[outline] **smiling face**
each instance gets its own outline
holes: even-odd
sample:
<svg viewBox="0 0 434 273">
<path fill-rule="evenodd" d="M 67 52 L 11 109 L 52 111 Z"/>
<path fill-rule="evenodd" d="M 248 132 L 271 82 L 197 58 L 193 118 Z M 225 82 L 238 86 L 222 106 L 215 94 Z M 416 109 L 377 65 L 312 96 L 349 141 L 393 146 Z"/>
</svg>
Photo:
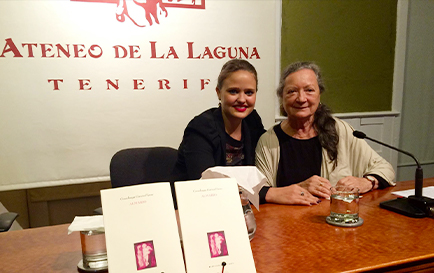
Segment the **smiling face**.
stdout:
<svg viewBox="0 0 434 273">
<path fill-rule="evenodd" d="M 282 104 L 284 109 L 287 114 L 289 119 L 298 119 L 302 120 L 309 119 L 313 120 L 314 115 L 320 103 L 320 88 L 319 88 L 316 76 L 313 70 L 309 69 L 302 69 L 290 74 L 286 77 L 282 95 Z"/>
<path fill-rule="evenodd" d="M 216 90 L 218 97 L 221 102 L 222 112 L 225 120 L 232 122 L 236 121 L 240 121 L 249 115 L 254 109 L 256 98 L 256 81 L 255 77 L 252 73 L 245 70 L 239 70 L 230 74 L 224 81 L 221 89 L 216 88 Z"/>
</svg>

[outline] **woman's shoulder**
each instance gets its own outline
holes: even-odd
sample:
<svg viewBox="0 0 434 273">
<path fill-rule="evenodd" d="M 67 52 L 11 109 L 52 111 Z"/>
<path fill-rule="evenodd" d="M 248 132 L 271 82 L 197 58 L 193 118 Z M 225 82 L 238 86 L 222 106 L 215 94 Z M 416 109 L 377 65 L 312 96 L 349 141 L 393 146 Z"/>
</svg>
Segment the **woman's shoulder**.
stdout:
<svg viewBox="0 0 434 273">
<path fill-rule="evenodd" d="M 215 123 L 213 122 L 216 118 L 216 114 L 218 113 L 218 109 L 220 108 L 211 108 L 206 110 L 200 114 L 194 117 L 189 123 L 187 127 L 192 126 L 206 126 L 206 127 L 211 125 Z"/>
<path fill-rule="evenodd" d="M 339 136 L 339 142 L 341 146 L 345 143 L 349 144 L 347 145 L 351 145 L 354 143 L 358 143 L 361 141 L 355 137 L 354 137 L 353 133 L 355 130 L 353 126 L 347 122 L 338 118 L 334 117 L 336 121 L 336 129 Z"/>
<path fill-rule="evenodd" d="M 270 144 L 271 143 L 278 143 L 278 139 L 275 131 L 274 128 L 277 125 L 274 125 L 266 131 L 260 138 L 260 142 L 264 144 L 266 143 Z"/>
<path fill-rule="evenodd" d="M 253 109 L 253 111 L 245 118 L 247 119 L 256 120 L 260 120 L 261 122 L 261 119 L 257 111 L 255 110 L 257 109 Z"/>
<path fill-rule="evenodd" d="M 245 121 L 249 127 L 250 130 L 260 131 L 260 135 L 265 132 L 261 117 L 259 115 L 256 110 L 253 110 L 245 119 Z"/>
<path fill-rule="evenodd" d="M 336 122 L 336 127 L 339 133 L 344 133 L 344 132 L 348 134 L 348 133 L 352 135 L 352 133 L 355 129 L 347 122 L 339 118 L 335 117 L 333 117 Z"/>
<path fill-rule="evenodd" d="M 218 117 L 219 113 L 218 108 L 211 108 L 194 117 L 188 124 L 185 130 L 184 136 L 193 134 L 198 135 L 211 140 L 216 139 L 219 135 L 219 131 L 222 129 L 219 129 L 219 119 Z"/>
</svg>

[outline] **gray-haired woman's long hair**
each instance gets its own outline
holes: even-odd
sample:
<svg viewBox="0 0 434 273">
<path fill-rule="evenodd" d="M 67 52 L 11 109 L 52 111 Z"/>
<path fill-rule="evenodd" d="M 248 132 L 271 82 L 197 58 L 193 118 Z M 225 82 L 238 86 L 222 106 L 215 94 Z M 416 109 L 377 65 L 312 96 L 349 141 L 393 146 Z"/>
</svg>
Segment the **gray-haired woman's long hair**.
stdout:
<svg viewBox="0 0 434 273">
<path fill-rule="evenodd" d="M 331 160 L 334 161 L 334 167 L 336 167 L 338 154 L 337 147 L 339 141 L 339 137 L 335 125 L 336 121 L 331 114 L 331 110 L 324 104 L 320 103 L 314 115 L 314 128 L 318 135 L 321 146 L 326 149 L 328 155 Z M 285 84 L 285 79 L 291 74 L 303 69 L 311 69 L 315 74 L 321 95 L 325 91 L 325 87 L 320 68 L 313 62 L 296 62 L 289 65 L 283 70 L 277 90 L 277 94 L 280 104 L 280 111 L 282 115 L 287 116 L 287 114 L 284 109 L 282 101 L 283 97 L 283 91 Z"/>
</svg>

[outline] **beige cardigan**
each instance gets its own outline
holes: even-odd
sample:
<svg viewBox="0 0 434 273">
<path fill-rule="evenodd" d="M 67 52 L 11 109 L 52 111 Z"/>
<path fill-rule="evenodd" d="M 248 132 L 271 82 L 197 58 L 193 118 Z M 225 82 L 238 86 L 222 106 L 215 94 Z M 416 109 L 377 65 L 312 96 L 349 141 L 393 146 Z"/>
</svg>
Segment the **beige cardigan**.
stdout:
<svg viewBox="0 0 434 273">
<path fill-rule="evenodd" d="M 358 139 L 352 135 L 354 129 L 347 123 L 335 117 L 336 123 L 336 127 L 339 137 L 337 166 L 333 170 L 333 163 L 328 156 L 327 152 L 323 147 L 322 152 L 321 177 L 328 179 L 333 186 L 342 178 L 349 176 L 362 177 L 368 174 L 375 174 L 380 176 L 386 180 L 390 185 L 395 186 L 394 180 L 395 173 L 390 163 L 389 163 L 379 155 L 362 139 Z M 280 156 L 280 148 L 278 139 L 272 127 L 261 136 L 256 148 L 256 166 L 266 177 L 269 186 L 276 187 L 276 178 Z"/>
</svg>

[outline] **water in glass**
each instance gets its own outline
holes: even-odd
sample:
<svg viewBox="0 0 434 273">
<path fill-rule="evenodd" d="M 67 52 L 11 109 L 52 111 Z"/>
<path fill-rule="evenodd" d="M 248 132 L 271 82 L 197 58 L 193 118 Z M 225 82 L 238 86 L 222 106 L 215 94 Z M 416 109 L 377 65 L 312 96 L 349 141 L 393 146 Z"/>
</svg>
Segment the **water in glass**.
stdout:
<svg viewBox="0 0 434 273">
<path fill-rule="evenodd" d="M 105 236 L 105 232 L 95 231 L 81 231 L 80 234 L 81 242 L 82 246 L 83 266 L 86 269 L 93 269 L 104 268 L 108 266 L 107 260 L 107 256 Z"/>
<path fill-rule="evenodd" d="M 248 234 L 249 238 L 249 240 L 252 240 L 255 235 L 256 229 L 256 222 L 253 211 L 252 212 L 251 206 L 246 194 L 243 189 L 239 187 L 240 197 L 244 215 L 245 220 Z"/>
<path fill-rule="evenodd" d="M 337 223 L 346 223 L 344 224 L 357 223 L 359 220 L 359 196 L 358 192 L 337 191 L 337 192 L 331 194 L 330 215 L 331 220 Z"/>
</svg>

